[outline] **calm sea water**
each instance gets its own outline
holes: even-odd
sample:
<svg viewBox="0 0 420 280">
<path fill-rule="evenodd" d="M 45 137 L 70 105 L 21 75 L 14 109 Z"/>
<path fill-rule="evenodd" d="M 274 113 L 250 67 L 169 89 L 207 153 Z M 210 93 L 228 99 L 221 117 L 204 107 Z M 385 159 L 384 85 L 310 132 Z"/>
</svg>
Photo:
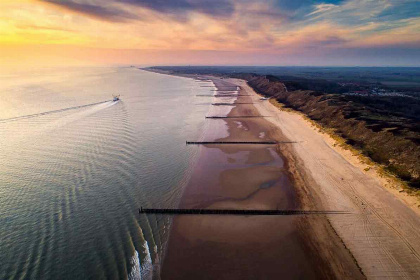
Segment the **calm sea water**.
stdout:
<svg viewBox="0 0 420 280">
<path fill-rule="evenodd" d="M 76 68 L 42 69 L 16 73 L 0 74 L 0 279 L 142 279 L 159 278 L 159 265 L 165 247 L 170 221 L 168 217 L 138 215 L 137 208 L 142 207 L 176 207 L 198 149 L 185 146 L 185 141 L 201 138 L 207 106 L 197 106 L 196 103 L 207 103 L 207 99 L 194 98 L 195 94 L 211 94 L 211 89 L 189 79 L 144 72 L 137 68 Z M 122 94 L 119 102 L 108 101 L 113 93 Z M 82 107 L 77 106 L 102 102 L 103 103 Z"/>
</svg>

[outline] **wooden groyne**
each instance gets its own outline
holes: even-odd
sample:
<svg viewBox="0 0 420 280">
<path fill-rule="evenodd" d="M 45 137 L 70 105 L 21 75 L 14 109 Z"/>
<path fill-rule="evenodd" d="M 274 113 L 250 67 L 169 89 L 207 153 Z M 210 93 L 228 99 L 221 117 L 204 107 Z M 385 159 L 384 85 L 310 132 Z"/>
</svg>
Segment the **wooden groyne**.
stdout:
<svg viewBox="0 0 420 280">
<path fill-rule="evenodd" d="M 214 89 L 215 90 L 211 90 L 209 91 L 218 92 L 235 92 L 238 90 L 228 90 Z"/>
<path fill-rule="evenodd" d="M 322 211 L 300 210 L 277 210 L 279 209 L 271 210 L 247 210 L 225 209 L 166 209 L 144 208 L 139 208 L 139 214 L 154 214 L 177 215 L 311 215 L 340 214 L 349 214 L 349 212 L 343 211 Z"/>
<path fill-rule="evenodd" d="M 245 104 L 256 104 L 254 103 L 213 103 L 210 105 L 217 106 L 233 106 Z"/>
<path fill-rule="evenodd" d="M 260 118 L 271 117 L 269 116 L 207 116 L 204 118 L 211 119 L 218 119 L 235 118 Z"/>
<path fill-rule="evenodd" d="M 244 95 L 228 94 L 219 94 L 217 95 L 212 95 L 215 97 L 237 97 L 248 96 L 252 96 L 250 95 Z"/>
<path fill-rule="evenodd" d="M 215 145 L 224 144 L 232 144 L 257 145 L 264 145 L 283 144 L 289 144 L 298 143 L 295 141 L 186 141 L 186 145 L 206 145 L 217 144 Z"/>
<path fill-rule="evenodd" d="M 211 95 L 206 95 L 202 94 L 204 95 L 195 95 L 198 97 L 235 97 L 248 96 L 252 96 L 250 95 L 241 95 L 231 94 L 227 94 Z"/>
</svg>

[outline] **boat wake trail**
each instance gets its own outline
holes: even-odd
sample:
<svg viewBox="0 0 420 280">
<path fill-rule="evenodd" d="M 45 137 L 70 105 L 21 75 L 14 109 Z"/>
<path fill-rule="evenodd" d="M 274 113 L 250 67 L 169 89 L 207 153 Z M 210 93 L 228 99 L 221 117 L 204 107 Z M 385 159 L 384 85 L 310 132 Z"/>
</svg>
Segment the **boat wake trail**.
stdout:
<svg viewBox="0 0 420 280">
<path fill-rule="evenodd" d="M 71 110 L 79 109 L 81 108 L 88 107 L 105 103 L 115 103 L 115 101 L 111 100 L 107 100 L 105 101 L 88 104 L 77 106 L 67 108 L 56 110 L 49 111 L 40 113 L 22 116 L 4 119 L 0 119 L 0 123 L 5 123 L 15 121 L 32 118 L 38 117 L 51 114 L 59 113 Z"/>
</svg>

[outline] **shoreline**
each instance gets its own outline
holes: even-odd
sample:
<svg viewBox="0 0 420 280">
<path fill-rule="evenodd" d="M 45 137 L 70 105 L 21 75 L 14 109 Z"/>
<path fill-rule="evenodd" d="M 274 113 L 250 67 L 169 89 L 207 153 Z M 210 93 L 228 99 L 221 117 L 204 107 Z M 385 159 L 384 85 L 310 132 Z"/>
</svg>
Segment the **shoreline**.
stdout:
<svg viewBox="0 0 420 280">
<path fill-rule="evenodd" d="M 351 152 L 337 146 L 330 136 L 317 131 L 313 124 L 297 113 L 282 110 L 267 101 L 255 104 L 258 114 L 273 116 L 267 119 L 278 132 L 291 141 L 299 141 L 294 145 L 279 145 L 279 151 L 286 158 L 285 165 L 293 178 L 295 190 L 302 205 L 311 209 L 334 210 L 350 210 L 355 214 L 338 218 L 328 214 L 326 219 L 305 219 L 300 222 L 299 234 L 304 237 L 307 253 L 316 252 L 311 258 L 319 258 L 325 267 L 332 269 L 336 278 L 355 278 L 345 274 L 348 270 L 345 265 L 354 265 L 353 269 L 358 270 L 361 278 L 403 277 L 409 279 L 420 278 L 420 231 L 419 209 L 401 194 L 391 190 L 385 185 L 387 178 L 380 178 L 376 173 L 364 171 L 364 167 Z M 240 85 L 247 94 L 259 100 L 260 96 L 242 80 L 225 78 L 224 80 Z M 194 79 L 195 75 L 178 75 Z M 209 76 L 213 79 L 221 78 Z"/>
<path fill-rule="evenodd" d="M 183 279 L 190 277 L 198 277 L 200 271 L 206 271 L 208 279 L 213 279 L 227 273 L 234 279 L 241 279 L 250 275 L 256 278 L 274 279 L 302 277 L 320 279 L 349 278 L 358 279 L 364 278 L 351 256 L 329 225 L 325 216 L 319 217 L 209 217 L 205 216 L 193 217 L 178 216 L 174 218 L 171 230 L 168 250 L 162 266 L 162 278 Z M 294 174 L 291 174 L 288 159 L 281 153 L 283 148 L 255 147 L 248 145 L 211 147 L 203 144 L 198 164 L 189 183 L 184 192 L 180 207 L 185 208 L 230 209 L 300 209 L 300 194 L 296 191 Z M 283 134 L 265 118 L 232 118 L 212 121 L 224 122 L 228 130 L 228 137 L 211 139 L 215 141 L 255 141 L 270 140 L 287 141 Z M 254 104 L 239 104 L 231 107 L 228 116 L 261 115 Z M 235 103 L 255 103 L 255 96 L 242 94 L 245 89 L 241 88 L 241 97 L 236 97 Z M 231 81 L 205 76 L 213 81 L 219 89 Z M 316 246 L 320 238 L 329 246 Z M 258 255 L 260 262 L 255 263 L 254 255 Z M 189 75 L 179 75 L 183 77 L 194 78 Z M 315 240 L 313 236 L 314 231 L 318 234 Z M 217 162 L 221 167 L 212 166 Z M 333 259 L 341 259 L 338 264 Z M 232 223 L 237 229 L 231 228 Z M 191 266 L 197 268 L 191 271 Z"/>
</svg>

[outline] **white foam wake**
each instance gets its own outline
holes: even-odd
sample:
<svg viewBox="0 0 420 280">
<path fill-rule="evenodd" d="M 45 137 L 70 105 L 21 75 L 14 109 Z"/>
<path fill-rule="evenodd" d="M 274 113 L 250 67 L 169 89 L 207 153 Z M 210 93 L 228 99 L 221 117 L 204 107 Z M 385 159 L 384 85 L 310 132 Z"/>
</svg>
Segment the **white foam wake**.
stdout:
<svg viewBox="0 0 420 280">
<path fill-rule="evenodd" d="M 135 251 L 135 253 L 132 257 L 130 261 L 131 268 L 131 272 L 129 273 L 128 278 L 130 280 L 141 280 L 141 272 L 139 255 L 137 251 Z"/>
<path fill-rule="evenodd" d="M 151 256 L 149 248 L 147 241 L 143 244 L 143 251 L 146 255 L 143 261 L 140 260 L 139 254 L 136 250 L 130 261 L 131 268 L 131 272 L 129 273 L 128 278 L 130 280 L 148 280 L 153 278 L 153 265 Z"/>
<path fill-rule="evenodd" d="M 75 122 L 83 118 L 93 114 L 99 111 L 109 107 L 115 104 L 115 102 L 111 101 L 108 102 L 96 105 L 88 109 L 63 117 L 59 118 L 55 120 L 42 125 L 38 130 L 43 132 L 59 128 L 70 123 Z"/>
</svg>

